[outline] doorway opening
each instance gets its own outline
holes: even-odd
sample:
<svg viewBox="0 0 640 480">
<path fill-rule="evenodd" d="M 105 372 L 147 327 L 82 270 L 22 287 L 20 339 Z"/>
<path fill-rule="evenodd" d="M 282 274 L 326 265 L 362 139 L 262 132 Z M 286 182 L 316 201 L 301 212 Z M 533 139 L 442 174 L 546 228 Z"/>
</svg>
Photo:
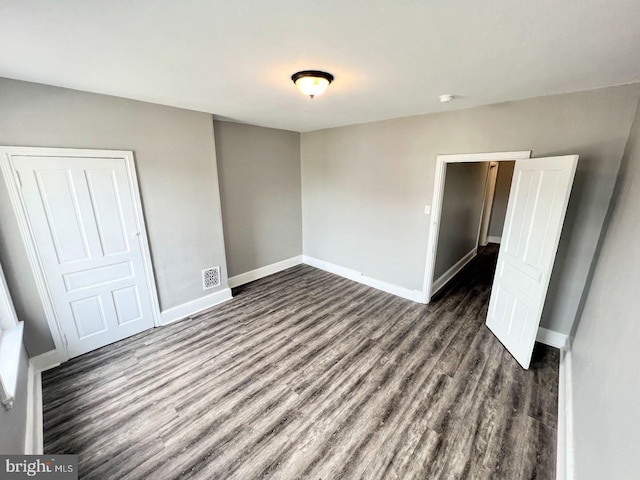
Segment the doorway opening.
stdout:
<svg viewBox="0 0 640 480">
<path fill-rule="evenodd" d="M 495 189 L 495 182 L 489 174 L 491 162 L 515 161 L 515 166 L 503 224 L 504 236 L 500 242 L 486 322 L 488 327 L 514 357 L 526 370 L 529 366 L 536 338 L 577 164 L 578 156 L 574 155 L 530 159 L 530 152 L 509 152 L 505 153 L 438 156 L 434 189 L 433 212 L 424 282 L 425 301 L 429 302 L 435 292 L 443 286 L 477 254 L 480 238 L 488 242 L 488 230 L 492 221 L 485 211 L 488 207 L 487 190 Z M 466 163 L 472 166 L 458 165 Z"/>
<path fill-rule="evenodd" d="M 471 187 L 480 194 L 479 201 L 482 206 L 479 211 L 481 216 L 486 207 L 487 183 L 487 172 L 489 164 L 497 164 L 499 169 L 499 162 L 513 162 L 531 157 L 531 151 L 515 151 L 473 154 L 439 155 L 437 160 L 432 205 L 432 211 L 427 253 L 424 284 L 425 299 L 428 304 L 434 294 L 440 289 L 477 254 L 477 248 L 482 227 L 481 219 L 473 226 L 476 216 L 469 212 L 465 213 L 466 239 L 450 249 L 451 253 L 442 258 L 436 270 L 436 260 L 440 236 L 441 224 L 444 214 L 450 214 L 465 208 L 465 204 L 450 205 L 447 201 L 447 208 L 451 207 L 451 212 L 443 212 L 443 205 L 445 201 L 445 189 L 447 178 L 448 166 L 453 168 L 448 172 L 451 179 L 451 172 L 455 175 L 450 192 L 450 199 L 466 194 L 465 188 Z M 457 178 L 462 178 L 463 185 L 456 183 Z M 464 165 L 471 166 L 473 171 L 465 169 Z M 462 252 L 452 263 L 453 257 Z M 478 177 L 481 184 L 478 191 Z M 445 232 L 444 237 L 450 236 Z"/>
<path fill-rule="evenodd" d="M 452 280 L 457 276 L 466 265 L 478 255 L 480 249 L 491 244 L 500 244 L 515 162 L 506 160 L 499 162 L 464 162 L 447 164 L 440 223 L 436 252 L 431 297 L 435 296 Z M 493 250 L 497 254 L 497 245 Z"/>
</svg>

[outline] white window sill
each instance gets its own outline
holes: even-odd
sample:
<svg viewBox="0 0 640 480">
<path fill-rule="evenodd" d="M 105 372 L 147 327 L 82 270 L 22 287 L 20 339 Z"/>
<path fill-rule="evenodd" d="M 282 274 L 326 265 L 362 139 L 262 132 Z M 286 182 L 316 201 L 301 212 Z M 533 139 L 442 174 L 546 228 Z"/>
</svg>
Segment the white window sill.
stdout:
<svg viewBox="0 0 640 480">
<path fill-rule="evenodd" d="M 4 330 L 0 331 L 0 400 L 4 406 L 8 409 L 12 408 L 16 393 L 21 354 L 22 350 L 24 323 L 20 321 L 16 326 L 8 330 Z"/>
</svg>

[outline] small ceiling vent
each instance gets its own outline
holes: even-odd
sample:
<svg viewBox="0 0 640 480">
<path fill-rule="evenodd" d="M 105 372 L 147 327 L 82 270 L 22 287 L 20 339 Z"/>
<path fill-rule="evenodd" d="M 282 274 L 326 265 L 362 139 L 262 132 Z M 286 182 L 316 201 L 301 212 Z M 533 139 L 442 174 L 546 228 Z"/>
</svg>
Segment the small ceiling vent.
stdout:
<svg viewBox="0 0 640 480">
<path fill-rule="evenodd" d="M 213 288 L 220 286 L 220 266 L 209 268 L 202 271 L 202 277 L 203 289 L 205 290 Z"/>
</svg>

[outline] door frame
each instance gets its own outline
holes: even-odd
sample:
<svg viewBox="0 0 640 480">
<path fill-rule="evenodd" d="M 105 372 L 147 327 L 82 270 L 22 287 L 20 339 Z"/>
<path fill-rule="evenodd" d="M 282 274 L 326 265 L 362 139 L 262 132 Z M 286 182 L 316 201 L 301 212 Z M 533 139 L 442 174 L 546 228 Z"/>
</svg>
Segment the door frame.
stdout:
<svg viewBox="0 0 640 480">
<path fill-rule="evenodd" d="M 531 150 L 525 151 L 496 152 L 461 154 L 455 154 L 437 155 L 436 160 L 436 166 L 431 209 L 430 225 L 427 246 L 425 270 L 425 274 L 423 284 L 424 303 L 428 304 L 431 300 L 432 294 L 433 279 L 441 217 L 446 175 L 446 167 L 448 163 L 494 162 L 507 161 L 514 161 L 531 158 Z"/>
<path fill-rule="evenodd" d="M 483 209 L 481 215 L 477 246 L 484 246 L 488 244 L 488 236 L 497 182 L 497 177 L 499 166 L 498 162 L 493 161 L 489 163 L 485 188 L 485 194 L 483 204 Z"/>
<path fill-rule="evenodd" d="M 52 297 L 47 284 L 43 266 L 28 217 L 13 158 L 15 156 L 79 157 L 86 158 L 124 159 L 127 172 L 129 190 L 133 200 L 136 227 L 140 233 L 138 237 L 141 248 L 146 283 L 149 290 L 154 326 L 160 326 L 160 315 L 159 300 L 151 257 L 135 165 L 133 151 L 61 148 L 9 146 L 0 146 L 0 166 L 27 254 L 38 292 L 44 308 L 46 318 L 55 346 L 55 354 L 48 359 L 53 364 L 62 363 L 70 358 L 66 345 L 63 339 L 62 330 L 56 314 Z"/>
</svg>

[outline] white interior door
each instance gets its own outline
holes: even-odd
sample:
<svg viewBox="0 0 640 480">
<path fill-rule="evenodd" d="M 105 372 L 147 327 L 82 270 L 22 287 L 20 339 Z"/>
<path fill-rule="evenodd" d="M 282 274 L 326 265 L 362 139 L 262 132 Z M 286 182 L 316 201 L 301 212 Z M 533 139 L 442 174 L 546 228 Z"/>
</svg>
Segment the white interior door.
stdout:
<svg viewBox="0 0 640 480">
<path fill-rule="evenodd" d="M 487 320 L 487 326 L 526 370 L 529 366 L 564 219 L 578 159 L 577 155 L 529 159 L 516 161 L 495 277 L 492 289 Z"/>
<path fill-rule="evenodd" d="M 142 239 L 146 238 L 139 229 L 132 190 L 125 158 L 42 156 L 13 157 L 22 199 L 55 313 L 70 357 L 74 357 L 145 330 L 154 326 L 153 301 L 142 253 Z"/>
</svg>

